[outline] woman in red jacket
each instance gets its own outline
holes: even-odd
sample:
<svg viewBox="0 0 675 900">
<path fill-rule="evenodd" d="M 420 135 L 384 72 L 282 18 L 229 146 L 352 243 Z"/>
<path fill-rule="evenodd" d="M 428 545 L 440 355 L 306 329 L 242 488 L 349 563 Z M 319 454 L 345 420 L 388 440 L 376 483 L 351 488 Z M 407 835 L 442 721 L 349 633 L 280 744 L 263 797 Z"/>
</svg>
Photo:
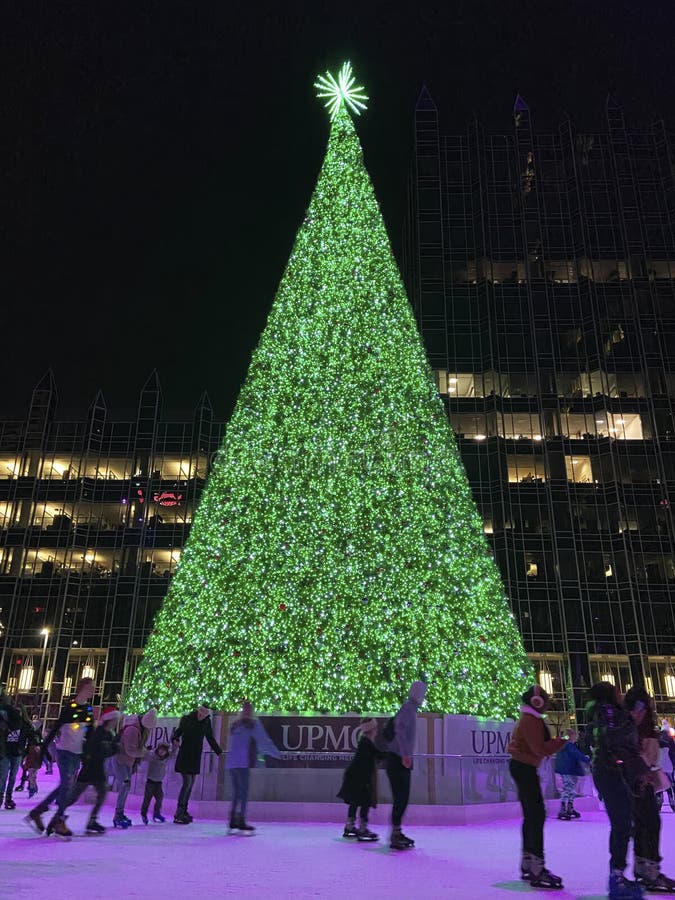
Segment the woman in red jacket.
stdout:
<svg viewBox="0 0 675 900">
<path fill-rule="evenodd" d="M 544 839 L 543 832 L 546 813 L 537 769 L 544 758 L 553 755 L 565 745 L 561 738 L 552 738 L 543 716 L 549 700 L 547 693 L 536 683 L 522 695 L 521 715 L 514 729 L 508 748 L 511 757 L 509 771 L 517 787 L 519 800 L 523 809 L 521 875 L 534 887 L 559 889 L 563 887 L 562 880 L 544 867 Z"/>
</svg>

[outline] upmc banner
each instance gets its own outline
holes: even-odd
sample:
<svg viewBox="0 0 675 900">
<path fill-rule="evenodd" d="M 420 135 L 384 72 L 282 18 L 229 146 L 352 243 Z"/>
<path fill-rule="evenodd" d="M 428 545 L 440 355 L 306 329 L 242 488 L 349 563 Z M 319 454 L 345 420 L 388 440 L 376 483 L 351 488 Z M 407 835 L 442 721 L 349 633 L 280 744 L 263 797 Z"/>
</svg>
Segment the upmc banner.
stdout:
<svg viewBox="0 0 675 900">
<path fill-rule="evenodd" d="M 260 716 L 260 721 L 273 742 L 282 753 L 282 759 L 266 758 L 266 768 L 343 768 L 356 749 L 361 732 L 359 716 L 345 717 L 302 717 Z"/>
</svg>

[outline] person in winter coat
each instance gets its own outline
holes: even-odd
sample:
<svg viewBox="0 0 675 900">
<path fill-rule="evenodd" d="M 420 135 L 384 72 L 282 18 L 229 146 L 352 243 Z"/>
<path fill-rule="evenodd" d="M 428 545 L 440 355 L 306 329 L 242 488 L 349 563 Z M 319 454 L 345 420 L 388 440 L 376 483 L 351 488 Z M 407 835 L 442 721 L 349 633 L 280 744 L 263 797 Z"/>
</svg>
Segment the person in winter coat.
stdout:
<svg viewBox="0 0 675 900">
<path fill-rule="evenodd" d="M 586 774 L 585 766 L 590 763 L 590 757 L 581 752 L 577 744 L 577 732 L 568 729 L 565 733 L 566 742 L 562 749 L 555 756 L 555 773 L 560 776 L 562 781 L 561 800 L 561 807 L 557 819 L 568 820 L 580 818 L 580 813 L 574 809 L 574 800 L 577 794 L 578 779 Z"/>
<path fill-rule="evenodd" d="M 368 829 L 368 811 L 377 806 L 377 763 L 384 755 L 375 744 L 378 728 L 377 720 L 372 718 L 361 724 L 361 734 L 355 755 L 345 771 L 341 788 L 337 795 L 348 804 L 347 820 L 343 832 L 345 838 L 356 838 L 360 841 L 375 841 L 379 839 L 377 834 Z M 360 807 L 360 826 L 357 830 L 355 823 L 357 811 Z"/>
<path fill-rule="evenodd" d="M 393 797 L 390 844 L 391 849 L 406 849 L 414 846 L 414 841 L 403 834 L 401 829 L 402 819 L 409 802 L 412 761 L 415 746 L 417 715 L 418 708 L 423 704 L 426 693 L 426 684 L 421 681 L 416 681 L 411 684 L 408 697 L 391 721 L 393 728 L 393 737 L 386 740 L 385 746 L 386 754 L 386 770 Z"/>
<path fill-rule="evenodd" d="M 592 772 L 595 786 L 604 803 L 610 822 L 610 862 L 609 897 L 633 896 L 629 893 L 636 890 L 636 885 L 624 876 L 627 860 L 627 854 L 633 819 L 633 795 L 640 795 L 645 789 L 649 768 L 640 755 L 640 738 L 634 721 L 621 702 L 616 687 L 608 682 L 599 682 L 590 689 L 591 700 L 587 708 L 587 729 L 591 728 L 593 749 Z"/>
<path fill-rule="evenodd" d="M 17 773 L 30 745 L 37 743 L 37 738 L 23 706 L 16 706 L 13 726 L 9 727 L 6 736 L 6 754 L 8 761 L 6 777 L 0 781 L 0 803 L 4 793 L 4 801 L 5 809 L 13 810 L 17 807 L 12 797 Z"/>
<path fill-rule="evenodd" d="M 514 728 L 507 750 L 511 757 L 509 771 L 517 787 L 518 797 L 523 813 L 522 836 L 521 877 L 535 887 L 562 888 L 562 879 L 546 869 L 544 859 L 544 826 L 546 812 L 537 769 L 545 757 L 550 756 L 561 750 L 565 742 L 560 738 L 552 738 L 544 717 L 549 700 L 548 694 L 536 683 L 523 694 L 519 719 Z"/>
<path fill-rule="evenodd" d="M 182 775 L 182 785 L 178 798 L 176 812 L 174 818 L 174 824 L 189 824 L 194 820 L 188 811 L 188 805 L 195 779 L 200 772 L 203 741 L 206 739 L 214 753 L 220 756 L 223 751 L 213 736 L 209 708 L 200 705 L 196 710 L 182 717 L 178 726 L 172 738 L 172 742 L 180 742 L 180 748 L 176 758 L 175 771 Z"/>
<path fill-rule="evenodd" d="M 67 806 L 74 804 L 90 785 L 94 787 L 96 794 L 96 800 L 91 812 L 85 829 L 87 834 L 99 835 L 105 833 L 105 828 L 97 820 L 97 816 L 104 802 L 108 788 L 108 784 L 104 768 L 105 760 L 115 755 L 119 748 L 119 738 L 115 731 L 121 714 L 115 707 L 107 707 L 102 710 L 96 727 L 89 730 L 82 753 L 82 766 L 67 798 Z"/>
<path fill-rule="evenodd" d="M 240 831 L 250 834 L 255 830 L 254 826 L 246 823 L 246 812 L 249 784 L 250 768 L 256 767 L 258 756 L 263 755 L 280 758 L 281 754 L 267 734 L 259 720 L 254 717 L 252 705 L 249 701 L 244 701 L 240 714 L 233 723 L 230 730 L 230 742 L 226 760 L 226 767 L 229 771 L 232 785 L 232 796 L 229 828 L 231 832 Z"/>
<path fill-rule="evenodd" d="M 15 790 L 23 790 L 24 780 L 28 782 L 28 795 L 30 800 L 38 791 L 37 778 L 37 774 L 42 764 L 42 755 L 37 735 L 35 735 L 33 742 L 28 747 L 27 752 L 22 764 L 22 774 L 21 783 Z"/>
<path fill-rule="evenodd" d="M 118 792 L 113 823 L 113 827 L 128 828 L 133 822 L 125 815 L 125 806 L 131 785 L 131 778 L 138 765 L 145 755 L 145 748 L 150 731 L 154 727 L 157 716 L 157 709 L 151 709 L 141 715 L 126 716 L 120 736 L 119 748 L 113 763 Z"/>
<path fill-rule="evenodd" d="M 59 740 L 56 755 L 60 779 L 59 785 L 47 796 L 24 818 L 24 822 L 39 833 L 43 833 L 45 829 L 41 816 L 46 812 L 52 802 L 56 802 L 57 811 L 47 827 L 47 835 L 53 834 L 66 839 L 72 838 L 72 833 L 68 828 L 63 814 L 67 804 L 67 797 L 80 765 L 82 753 L 87 734 L 93 723 L 93 711 L 90 703 L 94 692 L 94 683 L 92 678 L 82 678 L 78 683 L 75 696 L 64 704 L 59 717 L 54 726 L 43 742 L 43 755 L 48 755 L 50 745 L 58 733 Z"/>
<path fill-rule="evenodd" d="M 169 760 L 174 757 L 178 749 L 175 742 L 171 748 L 165 743 L 161 743 L 146 756 L 147 770 L 143 801 L 141 807 L 141 817 L 144 824 L 148 826 L 148 811 L 151 802 L 154 798 L 153 822 L 161 823 L 165 822 L 165 818 L 162 814 L 162 804 L 164 797 L 163 784 Z"/>
<path fill-rule="evenodd" d="M 640 755 L 650 770 L 641 791 L 632 793 L 634 849 L 634 873 L 636 881 L 648 892 L 675 893 L 675 881 L 660 872 L 660 851 L 661 818 L 654 787 L 663 789 L 670 785 L 670 780 L 660 767 L 660 731 L 657 724 L 653 699 L 643 687 L 631 687 L 625 697 L 625 706 L 636 726 L 640 740 Z"/>
</svg>

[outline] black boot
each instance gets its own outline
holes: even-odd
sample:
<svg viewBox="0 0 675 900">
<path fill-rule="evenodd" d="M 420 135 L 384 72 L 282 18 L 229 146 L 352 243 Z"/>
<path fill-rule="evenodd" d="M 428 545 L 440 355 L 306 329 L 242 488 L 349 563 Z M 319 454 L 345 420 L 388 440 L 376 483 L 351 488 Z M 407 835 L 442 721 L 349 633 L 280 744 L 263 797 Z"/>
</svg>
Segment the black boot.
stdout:
<svg viewBox="0 0 675 900">
<path fill-rule="evenodd" d="M 560 820 L 569 820 L 570 816 L 568 810 L 568 804 L 562 800 L 560 809 L 556 817 Z"/>
</svg>

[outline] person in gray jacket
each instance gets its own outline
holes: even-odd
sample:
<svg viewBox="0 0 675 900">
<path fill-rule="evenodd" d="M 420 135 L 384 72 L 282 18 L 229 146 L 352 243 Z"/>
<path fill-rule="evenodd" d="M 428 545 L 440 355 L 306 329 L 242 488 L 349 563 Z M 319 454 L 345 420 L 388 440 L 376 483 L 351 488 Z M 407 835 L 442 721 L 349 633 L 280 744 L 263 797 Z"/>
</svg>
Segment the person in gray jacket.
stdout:
<svg viewBox="0 0 675 900">
<path fill-rule="evenodd" d="M 425 698 L 427 687 L 423 681 L 415 681 L 411 686 L 407 699 L 393 718 L 393 737 L 386 742 L 386 771 L 391 787 L 393 800 L 392 811 L 392 829 L 390 843 L 391 849 L 406 849 L 414 846 L 414 841 L 404 835 L 401 829 L 402 819 L 409 801 L 411 773 L 416 734 L 417 713 Z"/>
</svg>

